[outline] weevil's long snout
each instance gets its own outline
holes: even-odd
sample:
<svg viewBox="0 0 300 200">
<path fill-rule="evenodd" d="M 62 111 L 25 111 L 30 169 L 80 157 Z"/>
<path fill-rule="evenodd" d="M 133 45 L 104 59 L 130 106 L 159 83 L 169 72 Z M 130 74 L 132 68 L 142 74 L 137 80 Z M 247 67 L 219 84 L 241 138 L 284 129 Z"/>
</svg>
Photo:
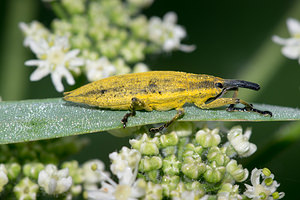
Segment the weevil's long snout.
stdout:
<svg viewBox="0 0 300 200">
<path fill-rule="evenodd" d="M 227 88 L 246 88 L 254 90 L 259 90 L 260 88 L 260 86 L 258 84 L 251 82 L 241 80 L 237 80 L 225 79 L 224 82 L 224 87 Z"/>
</svg>

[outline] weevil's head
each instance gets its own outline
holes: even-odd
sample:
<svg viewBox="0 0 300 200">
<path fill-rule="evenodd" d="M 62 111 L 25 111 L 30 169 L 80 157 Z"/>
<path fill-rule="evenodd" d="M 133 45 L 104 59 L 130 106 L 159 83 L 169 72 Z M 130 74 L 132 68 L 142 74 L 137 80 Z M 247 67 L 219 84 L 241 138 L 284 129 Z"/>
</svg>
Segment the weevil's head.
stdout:
<svg viewBox="0 0 300 200">
<path fill-rule="evenodd" d="M 232 90 L 236 90 L 239 88 L 246 88 L 254 90 L 259 90 L 260 88 L 260 86 L 258 84 L 246 81 L 240 80 L 225 79 L 217 78 L 217 76 L 214 82 L 214 90 L 216 93 L 218 98 L 221 95 L 225 94 L 227 91 Z"/>
</svg>

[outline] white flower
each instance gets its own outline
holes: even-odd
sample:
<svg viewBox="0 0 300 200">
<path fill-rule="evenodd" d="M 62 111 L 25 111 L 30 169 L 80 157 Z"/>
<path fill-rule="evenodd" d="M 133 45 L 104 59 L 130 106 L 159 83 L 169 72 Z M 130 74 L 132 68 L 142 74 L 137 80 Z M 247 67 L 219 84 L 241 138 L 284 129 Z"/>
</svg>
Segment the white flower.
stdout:
<svg viewBox="0 0 300 200">
<path fill-rule="evenodd" d="M 147 65 L 143 63 L 137 63 L 133 68 L 133 73 L 137 73 L 150 71 L 149 70 L 149 69 Z"/>
<path fill-rule="evenodd" d="M 70 175 L 69 177 L 69 172 L 68 168 L 60 169 L 62 170 L 57 170 L 56 166 L 51 164 L 48 164 L 45 168 L 45 169 L 40 172 L 38 178 L 38 184 L 44 189 L 46 193 L 51 194 L 60 194 L 65 192 L 69 190 L 72 185 L 72 179 Z"/>
<path fill-rule="evenodd" d="M 2 191 L 4 186 L 8 183 L 8 179 L 7 172 L 6 168 L 4 164 L 0 164 L 0 192 Z"/>
<path fill-rule="evenodd" d="M 101 182 L 102 187 L 98 190 L 91 190 L 87 192 L 88 194 L 88 198 L 92 199 L 101 200 L 136 200 L 145 195 L 145 191 L 146 185 L 145 181 L 141 179 L 136 180 L 136 178 L 138 170 L 137 165 L 136 165 L 134 169 L 127 167 L 121 172 L 117 174 L 119 174 L 119 182 L 118 184 L 115 182 L 101 171 L 98 172 L 103 176 L 106 176 L 106 180 Z"/>
<path fill-rule="evenodd" d="M 275 181 L 274 179 L 274 175 L 272 173 L 268 176 L 264 175 L 262 169 L 258 169 L 256 168 L 252 170 L 251 175 L 251 182 L 252 186 L 245 184 L 245 185 L 247 189 L 244 193 L 247 197 L 252 199 L 255 200 L 262 200 L 260 199 L 268 200 L 279 199 L 283 198 L 285 194 L 282 192 L 278 193 L 276 191 L 280 184 Z M 260 177 L 264 178 L 262 182 L 260 182 Z M 276 198 L 272 197 L 276 196 Z"/>
<path fill-rule="evenodd" d="M 140 152 L 134 149 L 130 149 L 126 147 L 123 147 L 120 152 L 121 153 L 114 152 L 109 155 L 109 159 L 110 158 L 112 163 L 110 168 L 113 173 L 120 179 L 124 175 L 124 171 L 127 170 L 128 166 L 130 168 L 135 168 L 139 162 L 141 158 L 141 156 Z"/>
<path fill-rule="evenodd" d="M 48 41 L 42 38 L 39 42 L 32 40 L 30 41 L 29 45 L 31 49 L 37 56 L 38 60 L 29 60 L 25 62 L 25 65 L 30 66 L 38 66 L 38 68 L 31 74 L 30 79 L 32 81 L 37 81 L 51 73 L 51 78 L 54 85 L 57 91 L 62 92 L 64 89 L 61 78 L 65 77 L 68 84 L 73 85 L 75 82 L 73 77 L 70 71 L 77 73 L 81 72 L 78 67 L 84 65 L 84 60 L 76 56 L 80 53 L 78 49 L 76 49 L 69 51 L 69 42 L 67 37 L 56 37 L 54 39 L 49 37 Z"/>
<path fill-rule="evenodd" d="M 90 82 L 102 79 L 110 76 L 116 73 L 116 67 L 112 64 L 109 61 L 106 57 L 101 57 L 100 59 L 96 60 L 92 60 L 90 59 L 86 60 L 85 70 L 86 70 L 87 77 Z"/>
<path fill-rule="evenodd" d="M 229 132 L 227 136 L 229 142 L 235 150 L 239 156 L 243 157 L 247 157 L 253 154 L 257 149 L 256 145 L 252 143 L 249 142 L 249 139 L 251 135 L 251 129 L 247 129 L 243 135 L 242 127 L 238 126 L 234 126 Z"/>
<path fill-rule="evenodd" d="M 283 55 L 291 59 L 298 59 L 299 64 L 300 62 L 300 22 L 295 19 L 289 18 L 287 21 L 287 25 L 291 38 L 289 38 L 285 39 L 278 36 L 273 36 L 272 39 L 275 43 L 277 43 L 281 45 L 283 45 L 283 47 L 281 50 Z"/>
<path fill-rule="evenodd" d="M 23 43 L 25 47 L 29 46 L 30 42 L 33 41 L 39 41 L 48 37 L 50 34 L 49 30 L 44 27 L 40 22 L 36 21 L 32 21 L 31 23 L 27 24 L 23 22 L 21 22 L 19 23 L 19 27 L 21 30 L 25 35 L 26 36 Z"/>
<path fill-rule="evenodd" d="M 186 45 L 180 44 L 181 40 L 185 37 L 186 37 L 186 33 L 185 29 L 181 26 L 176 24 L 177 20 L 177 16 L 176 13 L 172 12 L 167 12 L 169 13 L 166 13 L 162 20 L 158 17 L 151 17 L 149 21 L 149 27 L 148 25 L 149 35 L 149 39 L 155 43 L 162 46 L 162 49 L 167 52 L 169 52 L 173 50 L 178 49 L 182 51 L 189 52 L 193 51 L 196 47 L 193 45 Z"/>
<path fill-rule="evenodd" d="M 91 160 L 84 163 L 82 167 L 83 171 L 84 183 L 84 187 L 87 189 L 96 189 L 98 184 L 102 181 L 104 180 L 104 178 L 109 175 L 107 175 L 104 177 L 100 175 L 104 173 L 104 165 L 102 161 L 95 159 L 96 160 Z M 96 171 L 91 168 L 95 168 L 98 170 Z M 102 173 L 100 173 L 97 171 L 102 171 Z"/>
</svg>

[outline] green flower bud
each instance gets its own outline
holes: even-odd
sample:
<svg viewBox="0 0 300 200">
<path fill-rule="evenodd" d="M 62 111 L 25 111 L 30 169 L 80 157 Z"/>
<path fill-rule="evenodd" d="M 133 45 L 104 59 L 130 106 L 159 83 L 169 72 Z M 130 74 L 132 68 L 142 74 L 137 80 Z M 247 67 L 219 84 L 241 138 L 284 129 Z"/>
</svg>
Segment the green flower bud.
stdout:
<svg viewBox="0 0 300 200">
<path fill-rule="evenodd" d="M 144 155 L 157 155 L 159 152 L 159 150 L 156 144 L 152 142 L 143 142 L 141 145 L 140 149 L 140 153 Z"/>
<path fill-rule="evenodd" d="M 84 12 L 85 8 L 85 6 L 86 0 L 62 0 L 62 4 L 65 8 L 70 14 L 79 14 Z"/>
<path fill-rule="evenodd" d="M 38 184 L 37 184 L 33 182 L 27 177 L 26 177 L 21 180 L 20 180 L 18 184 L 15 185 L 13 189 L 14 193 L 17 198 L 18 199 L 22 199 L 27 200 L 32 199 L 36 199 L 37 195 L 38 190 L 39 192 L 39 188 Z"/>
<path fill-rule="evenodd" d="M 104 56 L 111 59 L 117 57 L 119 55 L 120 49 L 122 46 L 122 41 L 118 38 L 111 38 L 104 41 L 98 41 L 98 43 L 96 45 L 98 49 L 101 53 Z"/>
<path fill-rule="evenodd" d="M 73 48 L 85 49 L 89 49 L 91 45 L 91 42 L 88 37 L 84 34 L 76 34 L 78 35 L 74 35 L 69 39 L 72 41 L 70 41 L 72 45 Z"/>
<path fill-rule="evenodd" d="M 159 152 L 159 148 L 158 150 L 159 143 L 158 138 L 154 138 L 152 139 L 147 136 L 147 134 L 144 134 L 141 138 L 137 139 L 133 139 L 129 141 L 132 147 L 137 150 L 144 155 L 157 155 Z"/>
<path fill-rule="evenodd" d="M 170 192 L 174 190 L 177 186 L 180 181 L 180 177 L 178 176 L 163 176 L 162 178 L 162 182 L 161 184 L 163 188 L 163 192 L 165 196 L 170 196 Z"/>
<path fill-rule="evenodd" d="M 51 24 L 53 30 L 56 35 L 63 36 L 67 36 L 67 37 L 71 35 L 72 28 L 72 24 L 69 22 L 65 20 L 55 19 L 54 19 Z"/>
<path fill-rule="evenodd" d="M 184 151 L 182 156 L 184 157 L 182 158 L 192 156 L 197 156 L 201 155 L 203 151 L 203 147 L 201 146 L 199 146 L 195 147 L 194 144 L 190 143 L 189 142 L 186 146 L 185 151 Z"/>
<path fill-rule="evenodd" d="M 227 164 L 226 169 L 226 171 L 233 177 L 235 181 L 240 182 L 241 182 L 247 179 L 247 178 L 249 174 L 248 170 L 247 169 L 243 169 L 242 166 L 243 165 L 237 165 L 237 161 L 236 160 L 232 160 Z"/>
<path fill-rule="evenodd" d="M 164 157 L 168 157 L 167 156 L 176 154 L 177 150 L 177 146 L 169 146 L 160 150 L 162 150 L 162 154 Z"/>
<path fill-rule="evenodd" d="M 11 164 L 6 164 L 5 166 L 7 170 L 7 175 L 9 179 L 9 180 L 13 180 L 17 178 L 20 173 L 21 169 L 21 166 L 17 163 L 9 163 Z"/>
<path fill-rule="evenodd" d="M 221 142 L 221 138 L 219 134 L 219 129 L 216 128 L 216 129 L 211 130 L 207 128 L 200 130 L 196 133 L 196 142 L 200 144 L 201 145 L 206 148 L 214 146 L 216 146 Z"/>
<path fill-rule="evenodd" d="M 126 44 L 122 46 L 120 52 L 125 61 L 132 63 L 133 62 L 138 62 L 144 60 L 145 55 L 145 51 L 146 43 L 140 41 L 130 40 L 126 43 Z"/>
<path fill-rule="evenodd" d="M 71 20 L 72 26 L 72 31 L 73 35 L 75 33 L 82 34 L 82 35 L 87 33 L 89 26 L 89 22 L 87 17 L 83 15 L 74 15 Z"/>
<path fill-rule="evenodd" d="M 179 174 L 181 167 L 181 162 L 177 160 L 176 156 L 175 155 L 171 155 L 163 159 L 163 164 L 162 169 L 165 174 L 170 175 L 175 175 Z"/>
<path fill-rule="evenodd" d="M 148 22 L 146 16 L 142 15 L 139 15 L 139 16 L 131 20 L 129 26 L 134 36 L 138 38 L 145 39 L 148 37 L 148 31 L 146 27 L 148 26 Z"/>
<path fill-rule="evenodd" d="M 162 199 L 163 197 L 163 189 L 161 185 L 162 184 L 155 184 L 151 182 L 148 182 L 147 184 L 145 198 L 147 200 L 155 200 Z"/>
<path fill-rule="evenodd" d="M 183 137 L 191 135 L 193 132 L 193 130 L 194 126 L 192 122 L 177 122 L 175 123 L 171 126 L 171 130 L 175 131 L 178 136 L 179 137 Z"/>
<path fill-rule="evenodd" d="M 178 137 L 176 133 L 174 132 L 172 132 L 168 134 L 164 134 L 159 137 L 159 140 L 162 148 L 163 147 L 172 146 L 177 145 L 178 141 Z"/>
<path fill-rule="evenodd" d="M 158 182 L 160 175 L 160 171 L 158 170 L 153 170 L 151 171 L 145 172 L 145 176 L 146 180 L 149 180 L 153 182 L 154 183 L 159 183 L 159 180 Z"/>
<path fill-rule="evenodd" d="M 198 181 L 194 181 L 192 182 L 185 183 L 185 185 L 186 189 L 191 191 L 193 190 L 197 190 L 202 192 L 204 196 L 205 192 L 205 190 L 203 185 Z"/>
<path fill-rule="evenodd" d="M 188 177 L 192 179 L 197 179 L 200 175 L 204 173 L 206 169 L 206 165 L 201 161 L 201 157 L 194 158 L 192 157 L 185 157 L 184 162 L 182 166 L 181 171 Z"/>
<path fill-rule="evenodd" d="M 140 160 L 139 167 L 139 171 L 144 172 L 148 172 L 153 170 L 160 169 L 162 166 L 162 159 L 160 157 L 156 156 L 151 157 L 145 156 Z"/>
<path fill-rule="evenodd" d="M 221 149 L 215 146 L 211 148 L 210 148 L 208 152 L 207 157 L 208 161 L 213 162 L 211 161 L 215 161 L 217 165 L 222 166 L 226 166 L 226 165 L 230 160 L 230 159 L 226 154 L 221 151 Z"/>
<path fill-rule="evenodd" d="M 221 181 L 224 176 L 226 170 L 225 167 L 221 166 L 217 166 L 215 162 L 210 163 L 212 164 L 206 166 L 206 170 L 207 169 L 204 174 L 204 177 L 207 182 L 213 183 L 217 183 Z"/>
<path fill-rule="evenodd" d="M 36 180 L 38 179 L 39 172 L 44 169 L 44 165 L 40 163 L 28 163 L 23 166 L 23 171 L 24 175 L 30 178 L 32 178 Z"/>
</svg>

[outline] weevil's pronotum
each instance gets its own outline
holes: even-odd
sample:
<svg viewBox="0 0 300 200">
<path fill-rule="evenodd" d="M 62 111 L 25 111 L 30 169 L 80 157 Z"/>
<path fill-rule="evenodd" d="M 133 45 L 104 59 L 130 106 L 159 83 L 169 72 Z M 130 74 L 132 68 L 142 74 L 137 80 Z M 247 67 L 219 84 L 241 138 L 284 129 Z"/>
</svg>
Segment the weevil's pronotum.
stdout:
<svg viewBox="0 0 300 200">
<path fill-rule="evenodd" d="M 169 71 L 151 71 L 149 72 L 121 75 L 106 78 L 90 83 L 72 91 L 64 93 L 64 100 L 104 108 L 120 110 L 131 110 L 125 115 L 121 121 L 125 129 L 129 116 L 135 116 L 137 110 L 143 110 L 150 111 L 154 110 L 163 111 L 172 109 L 176 109 L 177 113 L 171 120 L 160 127 L 150 129 L 151 132 L 155 132 L 160 131 L 167 127 L 174 121 L 184 115 L 183 105 L 186 103 L 192 103 L 202 109 L 209 109 L 229 105 L 226 110 L 229 111 L 251 111 L 266 115 L 272 116 L 271 111 L 264 111 L 253 108 L 253 105 L 242 100 L 237 97 L 238 88 L 246 88 L 259 91 L 260 87 L 258 84 L 241 80 L 224 79 L 208 75 Z M 229 90 L 235 91 L 232 98 L 226 98 L 222 96 Z M 235 104 L 244 104 L 243 108 L 234 107 Z"/>
</svg>

